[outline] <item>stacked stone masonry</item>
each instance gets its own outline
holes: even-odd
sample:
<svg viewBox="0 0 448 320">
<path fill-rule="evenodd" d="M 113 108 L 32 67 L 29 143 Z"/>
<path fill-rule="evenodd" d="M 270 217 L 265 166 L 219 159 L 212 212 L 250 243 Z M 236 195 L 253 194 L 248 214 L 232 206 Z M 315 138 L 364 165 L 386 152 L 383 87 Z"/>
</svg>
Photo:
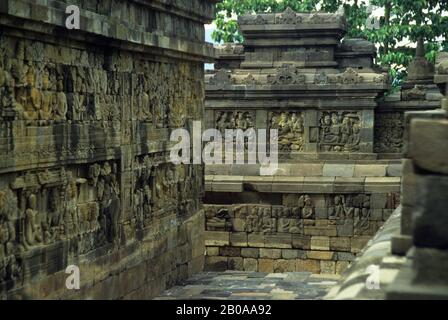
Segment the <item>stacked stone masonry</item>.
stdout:
<svg viewBox="0 0 448 320">
<path fill-rule="evenodd" d="M 151 298 L 178 281 L 202 270 L 204 258 L 204 218 L 201 200 L 203 192 L 203 167 L 199 165 L 172 165 L 169 160 L 169 135 L 173 128 L 190 128 L 193 120 L 202 120 L 204 92 L 203 62 L 211 58 L 214 49 L 204 43 L 204 25 L 213 18 L 214 1 L 199 0 L 189 1 L 122 1 L 118 0 L 60 1 L 18 1 L 2 0 L 0 8 L 0 298 L 14 299 L 57 298 L 127 299 L 136 298 Z M 66 30 L 65 25 L 65 7 L 77 4 L 81 11 L 81 30 Z M 66 289 L 66 267 L 75 264 L 80 270 L 81 290 Z"/>
<path fill-rule="evenodd" d="M 206 74 L 205 124 L 207 128 L 217 128 L 225 138 L 226 130 L 243 130 L 254 129 L 278 130 L 279 167 L 272 175 L 260 175 L 261 164 L 208 164 L 205 169 L 206 237 L 207 254 L 205 267 L 211 270 L 235 269 L 273 272 L 290 271 L 307 271 L 327 273 L 340 273 L 400 204 L 400 190 L 402 170 L 401 159 L 404 152 L 406 136 L 406 111 L 421 111 L 439 108 L 442 95 L 433 78 L 435 68 L 423 57 L 423 42 L 419 41 L 416 56 L 410 67 L 410 76 L 399 92 L 385 95 L 391 85 L 386 71 L 373 64 L 377 49 L 368 40 L 344 38 L 347 28 L 345 16 L 338 13 L 297 13 L 289 8 L 284 12 L 239 16 L 238 21 L 245 40 L 243 44 L 226 44 L 219 46 L 219 56 L 214 69 Z"/>
</svg>

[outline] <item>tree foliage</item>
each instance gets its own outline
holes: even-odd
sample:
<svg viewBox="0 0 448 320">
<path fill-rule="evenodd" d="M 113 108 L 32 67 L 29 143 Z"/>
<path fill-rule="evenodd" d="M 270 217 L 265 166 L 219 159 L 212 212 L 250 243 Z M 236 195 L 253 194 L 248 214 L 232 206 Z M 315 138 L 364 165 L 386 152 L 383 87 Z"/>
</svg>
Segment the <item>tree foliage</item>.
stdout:
<svg viewBox="0 0 448 320">
<path fill-rule="evenodd" d="M 340 0 L 225 0 L 217 5 L 215 22 L 216 28 L 211 37 L 217 42 L 243 42 L 243 37 L 239 30 L 235 17 L 243 14 L 265 12 L 283 12 L 288 6 L 298 12 L 307 12 L 319 10 L 329 12 L 335 12 L 342 6 L 346 14 L 349 27 L 347 37 L 360 37 L 375 43 L 379 49 L 377 61 L 380 65 L 390 68 L 393 77 L 399 82 L 405 75 L 405 69 L 414 56 L 415 50 L 412 45 L 416 42 L 419 36 L 423 37 L 426 43 L 427 59 L 434 61 L 436 51 L 444 50 L 448 52 L 448 0 L 354 0 L 350 1 Z M 384 15 L 380 17 L 379 28 L 366 28 L 366 22 L 370 15 L 369 4 L 384 9 Z"/>
</svg>

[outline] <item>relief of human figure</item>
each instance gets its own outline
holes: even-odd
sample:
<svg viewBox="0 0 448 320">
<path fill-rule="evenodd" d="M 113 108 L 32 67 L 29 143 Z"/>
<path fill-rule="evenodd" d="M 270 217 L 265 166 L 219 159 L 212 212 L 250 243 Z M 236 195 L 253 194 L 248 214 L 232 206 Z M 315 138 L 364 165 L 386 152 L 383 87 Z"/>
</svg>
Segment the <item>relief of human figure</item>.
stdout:
<svg viewBox="0 0 448 320">
<path fill-rule="evenodd" d="M 63 91 L 64 88 L 62 78 L 59 78 L 57 82 L 57 92 L 55 97 L 54 97 L 56 102 L 53 106 L 53 116 L 55 121 L 57 122 L 61 122 L 66 120 L 66 116 L 68 108 L 67 100 L 66 95 Z"/>
<path fill-rule="evenodd" d="M 37 207 L 37 199 L 35 194 L 31 194 L 28 198 L 27 208 L 25 212 L 25 244 L 27 248 L 31 247 L 42 242 L 42 232 L 39 219 Z"/>
<path fill-rule="evenodd" d="M 299 199 L 299 206 L 302 207 L 302 218 L 305 219 L 313 219 L 314 217 L 314 211 L 315 213 L 314 207 L 312 203 L 312 201 L 309 195 L 302 195 Z"/>
<path fill-rule="evenodd" d="M 27 85 L 27 93 L 25 101 L 23 116 L 26 121 L 27 119 L 27 124 L 31 124 L 33 121 L 38 120 L 42 105 L 42 97 L 40 91 L 36 87 L 36 76 L 34 67 L 31 64 L 26 75 Z"/>
</svg>

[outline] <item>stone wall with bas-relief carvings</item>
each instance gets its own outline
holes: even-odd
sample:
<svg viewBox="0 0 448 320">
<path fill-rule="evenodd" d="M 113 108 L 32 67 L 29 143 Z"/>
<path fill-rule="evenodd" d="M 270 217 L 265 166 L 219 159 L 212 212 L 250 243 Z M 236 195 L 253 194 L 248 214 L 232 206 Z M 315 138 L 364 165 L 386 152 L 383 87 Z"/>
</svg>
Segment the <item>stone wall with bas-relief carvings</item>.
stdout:
<svg viewBox="0 0 448 320">
<path fill-rule="evenodd" d="M 223 270 L 228 269 L 267 272 L 283 272 L 306 271 L 314 273 L 338 274 L 345 270 L 363 248 L 399 205 L 399 192 L 377 192 L 368 194 L 360 193 L 320 194 L 282 193 L 274 206 L 268 202 L 261 204 L 250 203 L 236 204 L 207 204 L 205 208 L 206 222 L 206 243 L 207 253 L 205 270 Z"/>
<path fill-rule="evenodd" d="M 191 128 L 192 120 L 201 120 L 204 96 L 203 63 L 214 51 L 204 43 L 204 24 L 213 17 L 213 1 L 195 0 L 190 4 L 203 14 L 193 14 L 182 1 L 169 2 L 177 9 L 172 11 L 161 5 L 164 1 L 135 2 L 131 1 L 91 1 L 79 4 L 81 11 L 81 30 L 68 30 L 63 27 L 64 12 L 55 7 L 9 1 L 0 11 L 0 298 L 14 299 L 45 298 L 92 298 L 96 299 L 149 298 L 203 268 L 204 226 L 201 198 L 203 191 L 203 168 L 199 165 L 173 165 L 169 160 L 169 135 L 174 128 Z M 80 271 L 80 290 L 68 290 L 65 285 L 66 278 L 65 269 L 70 265 L 77 265 Z"/>
</svg>

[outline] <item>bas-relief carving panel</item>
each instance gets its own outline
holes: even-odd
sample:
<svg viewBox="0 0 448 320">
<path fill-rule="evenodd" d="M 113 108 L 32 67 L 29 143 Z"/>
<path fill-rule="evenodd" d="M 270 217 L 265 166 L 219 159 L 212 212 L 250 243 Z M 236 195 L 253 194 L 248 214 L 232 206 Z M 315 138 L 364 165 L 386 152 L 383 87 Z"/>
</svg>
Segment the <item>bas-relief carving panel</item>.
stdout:
<svg viewBox="0 0 448 320">
<path fill-rule="evenodd" d="M 27 165 L 39 161 L 53 162 L 67 159 L 72 160 L 104 158 L 109 154 L 115 154 L 121 144 L 139 143 L 133 135 L 145 137 L 148 131 L 154 131 L 172 128 L 184 127 L 189 119 L 200 119 L 204 90 L 202 81 L 203 71 L 200 64 L 181 62 L 158 62 L 145 60 L 140 56 L 130 54 L 111 52 L 96 52 L 13 38 L 2 35 L 0 43 L 0 112 L 1 144 L 0 167 L 14 166 L 22 162 Z M 136 126 L 140 132 L 132 132 Z"/>
<path fill-rule="evenodd" d="M 254 125 L 257 121 L 255 111 L 241 110 L 231 111 L 217 110 L 214 112 L 215 116 L 215 127 L 223 133 L 227 129 L 239 129 L 246 130 L 250 128 L 263 129 L 274 129 L 278 130 L 279 151 L 283 153 L 300 152 L 305 152 L 307 144 L 314 143 L 318 143 L 320 152 L 356 152 L 360 150 L 361 136 L 361 130 L 363 127 L 362 112 L 352 111 L 322 111 L 317 123 L 309 122 L 305 124 L 306 113 L 315 112 L 311 110 L 302 109 L 300 110 L 268 111 L 267 122 L 265 127 L 261 128 Z"/>
<path fill-rule="evenodd" d="M 24 260 L 58 244 L 69 250 L 63 256 L 78 256 L 108 245 L 114 247 L 136 240 L 136 230 L 142 230 L 143 236 L 160 217 L 170 215 L 186 219 L 200 209 L 202 170 L 200 166 L 175 166 L 167 163 L 168 156 L 162 146 L 158 153 L 141 154 L 131 146 L 147 142 L 148 130 L 153 132 L 186 126 L 188 121 L 201 118 L 204 93 L 202 64 L 178 61 L 170 62 L 149 61 L 131 53 L 92 51 L 46 44 L 0 35 L 0 168 L 3 172 L 0 181 L 0 284 L 20 279 L 35 266 Z M 155 141 L 163 146 L 162 135 L 155 134 Z M 39 163 L 44 163 L 47 169 L 37 169 Z M 164 230 L 156 230 L 160 235 Z"/>
<path fill-rule="evenodd" d="M 375 152 L 380 153 L 401 153 L 403 149 L 404 121 L 404 114 L 400 112 L 390 112 L 386 113 L 377 113 L 375 117 L 375 135 L 374 148 Z"/>
<path fill-rule="evenodd" d="M 287 205 L 240 204 L 236 205 L 206 205 L 206 229 L 212 231 L 227 231 L 253 233 L 290 233 L 303 234 L 305 226 L 317 226 L 316 221 L 320 221 L 319 227 L 322 221 L 327 221 L 329 225 L 350 225 L 354 228 L 352 235 L 373 235 L 378 228 L 377 221 L 382 219 L 382 210 L 393 210 L 399 205 L 398 194 L 388 194 L 384 209 L 379 209 L 380 216 L 373 216 L 372 211 L 378 208 L 372 209 L 370 194 L 337 194 L 315 195 L 301 194 L 303 195 L 293 195 L 294 199 Z"/>
</svg>

